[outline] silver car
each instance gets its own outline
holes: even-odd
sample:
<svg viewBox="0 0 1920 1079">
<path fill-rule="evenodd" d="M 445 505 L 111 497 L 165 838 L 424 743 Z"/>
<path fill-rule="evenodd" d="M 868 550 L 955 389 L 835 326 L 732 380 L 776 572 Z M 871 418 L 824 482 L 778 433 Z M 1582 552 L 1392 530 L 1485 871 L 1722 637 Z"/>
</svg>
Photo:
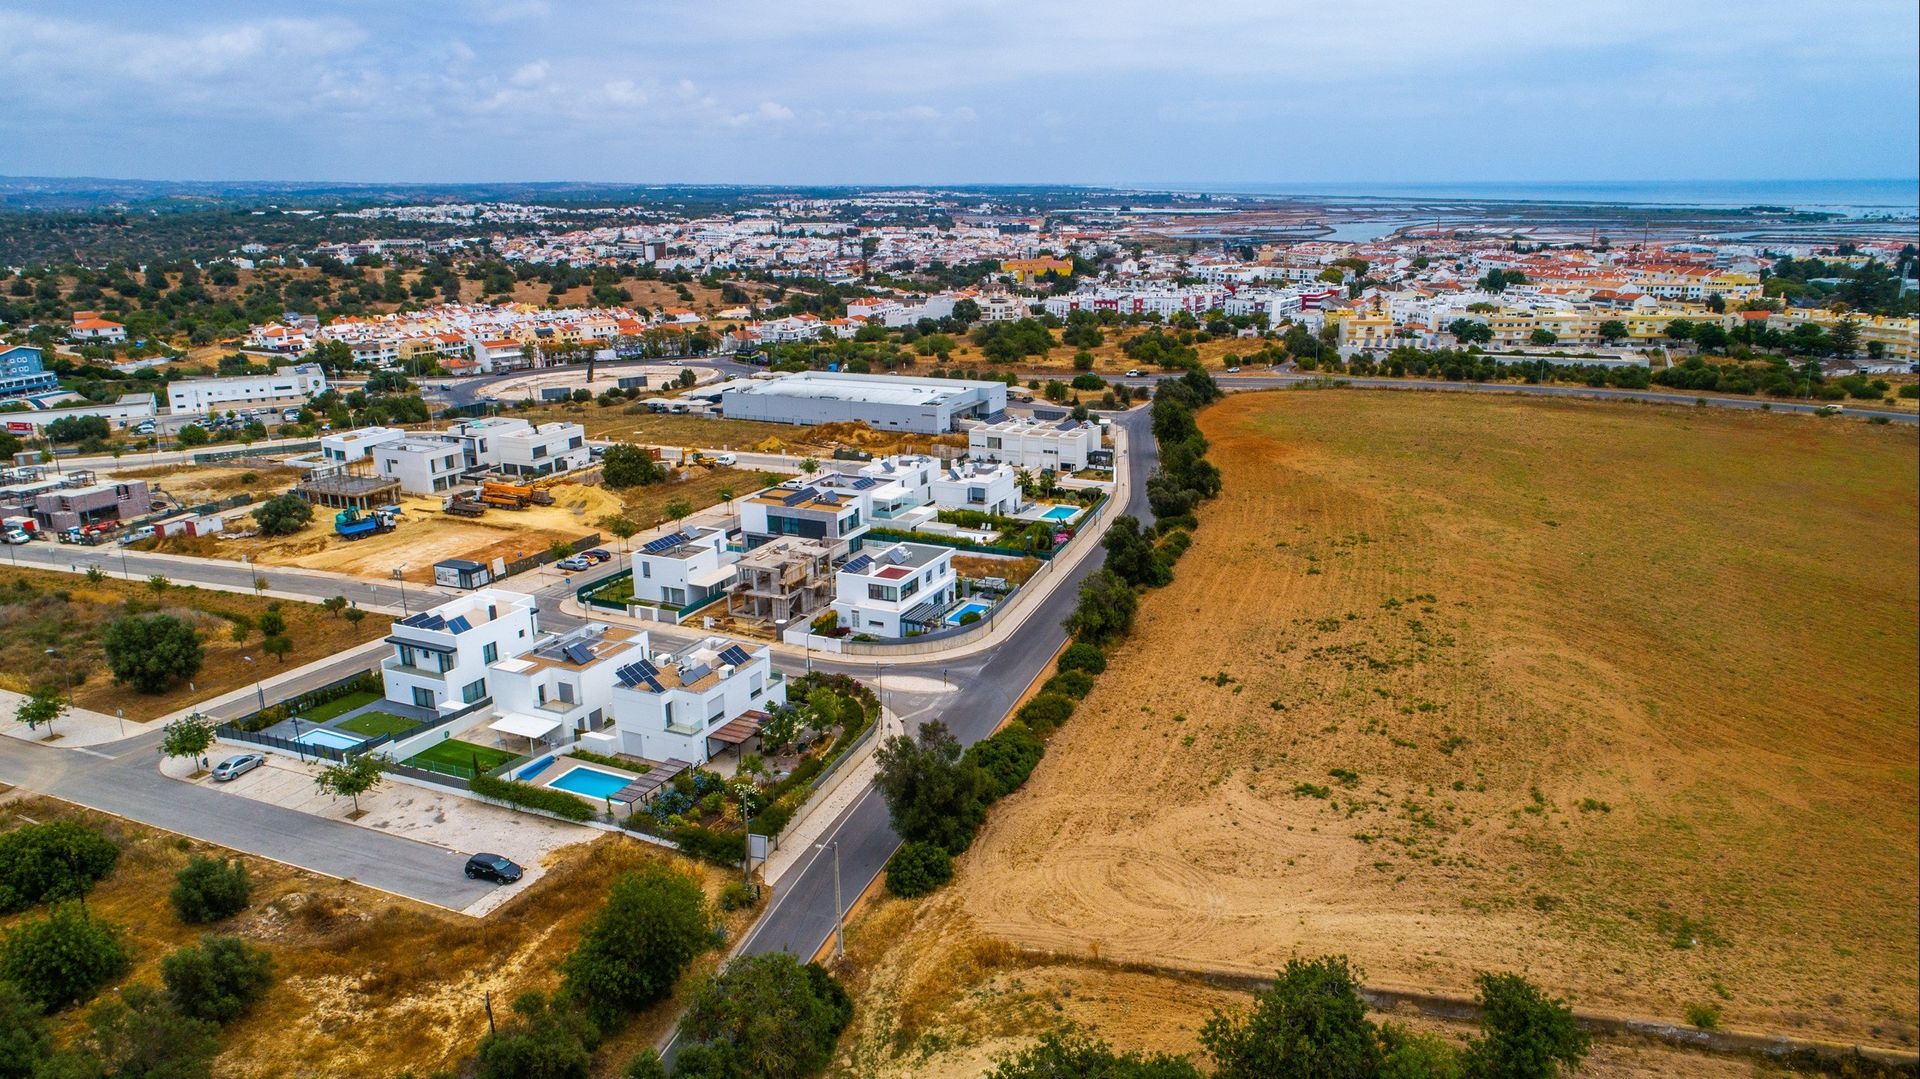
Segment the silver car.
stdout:
<svg viewBox="0 0 1920 1079">
<path fill-rule="evenodd" d="M 264 764 L 264 758 L 261 754 L 245 753 L 226 758 L 213 768 L 212 775 L 213 779 L 221 782 L 230 781 L 247 772 Z"/>
</svg>

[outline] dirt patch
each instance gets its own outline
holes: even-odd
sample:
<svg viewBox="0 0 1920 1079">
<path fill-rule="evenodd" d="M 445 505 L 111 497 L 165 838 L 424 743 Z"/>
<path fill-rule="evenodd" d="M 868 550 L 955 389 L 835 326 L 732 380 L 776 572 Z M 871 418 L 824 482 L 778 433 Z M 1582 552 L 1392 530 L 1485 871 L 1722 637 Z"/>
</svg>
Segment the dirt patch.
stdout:
<svg viewBox="0 0 1920 1079">
<path fill-rule="evenodd" d="M 246 1077 L 392 1076 L 406 1072 L 425 1075 L 456 1067 L 487 1029 L 483 998 L 490 992 L 497 1017 L 521 991 L 557 988 L 556 965 L 573 946 L 615 876 L 662 858 L 700 879 L 712 899 L 734 875 L 701 866 L 625 836 L 606 836 L 594 842 L 566 847 L 546 859 L 547 874 L 485 919 L 474 919 L 244 855 L 255 886 L 252 906 L 218 930 L 246 938 L 272 952 L 278 981 L 254 1011 L 224 1029 L 217 1074 Z M 167 952 L 196 940 L 202 929 L 180 924 L 162 897 L 191 853 L 232 853 L 88 812 L 48 798 L 9 804 L 0 828 L 18 819 L 80 818 L 103 826 L 123 847 L 121 862 L 87 899 L 91 915 L 123 926 L 136 963 L 126 982 L 158 983 L 158 962 Z M 599 1075 L 615 1075 L 626 1058 L 661 1035 L 685 1001 L 679 995 L 636 1018 L 601 1048 Z M 63 1038 L 78 1030 L 85 1008 L 65 1012 L 58 1018 Z M 744 927 L 748 911 L 722 916 L 730 938 Z M 696 961 L 696 973 L 713 969 L 720 956 L 711 950 Z M 37 912 L 0 919 L 1 930 Z"/>
<path fill-rule="evenodd" d="M 1719 1004 L 1730 1026 L 1911 1047 L 1915 1031 L 1916 769 L 1916 458 L 1911 432 L 1793 418 L 1467 396 L 1289 392 L 1233 397 L 1202 417 L 1227 483 L 1170 586 L 1144 601 L 1138 627 L 1025 789 L 998 807 L 955 884 L 961 910 L 987 935 L 1023 947 L 1123 960 L 1267 972 L 1293 954 L 1351 953 L 1380 985 L 1468 993 L 1475 969 L 1515 969 L 1586 1006 L 1678 1020 L 1689 1001 Z"/>
<path fill-rule="evenodd" d="M 1023 584 L 1037 572 L 1043 563 L 1039 559 L 1030 557 L 1010 558 L 960 554 L 956 554 L 953 559 L 954 570 L 961 576 L 973 578 L 1000 577 L 1014 584 Z"/>
</svg>

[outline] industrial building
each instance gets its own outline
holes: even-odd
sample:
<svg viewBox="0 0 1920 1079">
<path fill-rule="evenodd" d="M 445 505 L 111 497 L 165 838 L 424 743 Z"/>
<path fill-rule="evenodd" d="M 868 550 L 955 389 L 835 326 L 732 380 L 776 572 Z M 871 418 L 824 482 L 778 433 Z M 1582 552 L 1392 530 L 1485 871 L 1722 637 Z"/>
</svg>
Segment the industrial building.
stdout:
<svg viewBox="0 0 1920 1079">
<path fill-rule="evenodd" d="M 936 434 L 952 431 L 958 418 L 997 418 L 1006 408 L 1007 386 L 998 382 L 816 372 L 801 372 L 766 381 L 741 381 L 728 384 L 719 394 L 721 408 L 726 418 L 806 425 L 841 422 L 860 422 L 877 429 Z"/>
<path fill-rule="evenodd" d="M 60 387 L 57 376 L 45 370 L 42 351 L 36 347 L 21 345 L 0 348 L 0 397 L 12 397 L 57 391 Z"/>
<path fill-rule="evenodd" d="M 168 387 L 169 407 L 174 414 L 197 413 L 276 404 L 302 403 L 328 389 L 326 376 L 319 364 L 301 364 L 276 370 L 269 374 L 181 380 L 170 383 Z"/>
</svg>

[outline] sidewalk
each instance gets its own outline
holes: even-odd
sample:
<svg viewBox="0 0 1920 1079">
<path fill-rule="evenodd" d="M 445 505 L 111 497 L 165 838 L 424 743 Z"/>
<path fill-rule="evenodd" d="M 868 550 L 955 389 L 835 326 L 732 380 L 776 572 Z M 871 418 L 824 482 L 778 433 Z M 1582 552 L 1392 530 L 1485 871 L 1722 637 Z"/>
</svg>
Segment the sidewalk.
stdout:
<svg viewBox="0 0 1920 1079">
<path fill-rule="evenodd" d="M 79 748 L 117 741 L 140 734 L 150 728 L 145 722 L 123 720 L 115 716 L 84 709 L 71 708 L 48 728 L 33 730 L 13 718 L 25 695 L 12 691 L 0 690 L 0 734 L 23 741 L 44 744 L 52 748 Z"/>
<path fill-rule="evenodd" d="M 817 792 L 802 808 L 801 815 L 782 832 L 780 844 L 762 865 L 763 878 L 768 885 L 776 885 L 800 861 L 847 807 L 870 787 L 878 768 L 876 750 L 886 739 L 905 732 L 905 721 L 891 712 L 884 711 L 878 721 L 880 729 L 871 736 L 856 756 L 841 767 L 826 788 Z"/>
</svg>

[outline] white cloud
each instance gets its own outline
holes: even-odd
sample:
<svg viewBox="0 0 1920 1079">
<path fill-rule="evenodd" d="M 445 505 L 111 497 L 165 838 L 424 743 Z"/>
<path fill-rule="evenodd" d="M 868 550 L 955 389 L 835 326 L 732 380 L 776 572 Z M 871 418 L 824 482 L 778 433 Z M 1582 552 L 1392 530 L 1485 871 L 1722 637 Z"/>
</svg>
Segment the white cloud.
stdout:
<svg viewBox="0 0 1920 1079">
<path fill-rule="evenodd" d="M 515 71 L 510 80 L 515 86 L 528 87 L 536 86 L 546 83 L 550 69 L 546 60 L 525 63 Z"/>
<path fill-rule="evenodd" d="M 790 108 L 777 102 L 768 101 L 760 103 L 759 113 L 762 118 L 778 122 L 788 121 L 794 119 L 796 113 Z"/>
</svg>

